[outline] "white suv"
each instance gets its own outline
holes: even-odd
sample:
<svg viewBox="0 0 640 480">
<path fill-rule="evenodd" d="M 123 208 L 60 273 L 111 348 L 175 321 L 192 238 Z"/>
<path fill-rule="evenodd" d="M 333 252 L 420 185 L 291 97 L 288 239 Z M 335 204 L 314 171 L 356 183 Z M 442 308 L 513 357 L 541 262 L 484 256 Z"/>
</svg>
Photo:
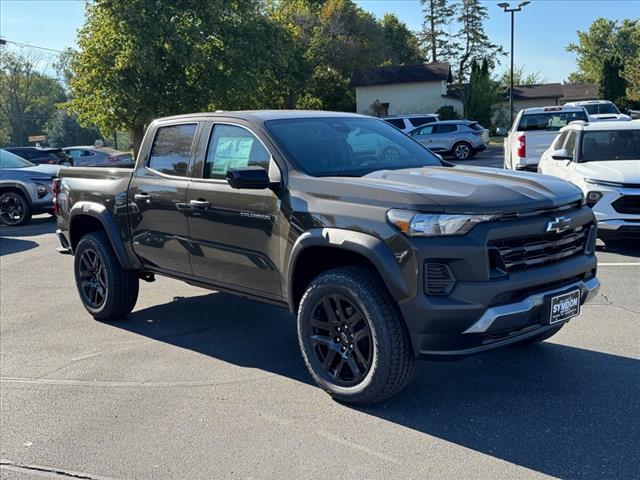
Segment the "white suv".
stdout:
<svg viewBox="0 0 640 480">
<path fill-rule="evenodd" d="M 539 159 L 542 154 L 549 146 L 560 129 L 572 121 L 579 120 L 588 121 L 587 111 L 582 107 L 578 106 L 550 106 L 546 107 L 527 108 L 520 111 L 516 117 L 510 131 L 504 141 L 504 169 L 536 171 Z"/>
<path fill-rule="evenodd" d="M 589 101 L 571 102 L 566 104 L 566 106 L 576 106 L 585 108 L 589 116 L 589 121 L 593 122 L 598 121 L 612 121 L 623 120 L 627 121 L 632 119 L 630 116 L 621 113 L 615 104 L 609 101 L 603 100 L 593 100 Z"/>
<path fill-rule="evenodd" d="M 380 117 L 385 121 L 395 127 L 406 133 L 422 125 L 439 121 L 439 116 L 436 114 L 412 114 L 408 115 L 403 115 Z"/>
<path fill-rule="evenodd" d="M 561 129 L 551 146 L 542 156 L 537 170 L 541 173 L 555 176 L 569 181 L 583 190 L 588 206 L 592 208 L 598 222 L 598 236 L 606 241 L 633 238 L 640 238 L 640 121 L 591 122 L 574 122 Z"/>
</svg>

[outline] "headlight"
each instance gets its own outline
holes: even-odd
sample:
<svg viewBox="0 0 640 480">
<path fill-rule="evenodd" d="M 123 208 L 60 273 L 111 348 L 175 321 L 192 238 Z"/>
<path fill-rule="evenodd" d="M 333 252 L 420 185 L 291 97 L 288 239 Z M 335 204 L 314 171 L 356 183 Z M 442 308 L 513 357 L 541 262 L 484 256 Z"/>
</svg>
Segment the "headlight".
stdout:
<svg viewBox="0 0 640 480">
<path fill-rule="evenodd" d="M 441 214 L 428 214 L 396 209 L 392 209 L 387 212 L 387 217 L 390 223 L 407 236 L 421 236 L 425 237 L 449 235 L 464 235 L 480 223 L 494 220 L 500 217 L 500 215 L 463 215 Z"/>
<path fill-rule="evenodd" d="M 38 183 L 36 183 L 36 187 L 38 198 L 42 198 L 47 195 L 47 189 L 45 185 Z"/>
</svg>

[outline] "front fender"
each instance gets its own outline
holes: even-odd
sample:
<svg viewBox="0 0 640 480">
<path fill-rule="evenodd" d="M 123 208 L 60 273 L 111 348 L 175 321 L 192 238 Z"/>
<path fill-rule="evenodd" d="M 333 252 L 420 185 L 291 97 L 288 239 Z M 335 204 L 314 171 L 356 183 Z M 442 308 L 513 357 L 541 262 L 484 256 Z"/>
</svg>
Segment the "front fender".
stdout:
<svg viewBox="0 0 640 480">
<path fill-rule="evenodd" d="M 297 240 L 292 249 L 287 269 L 288 277 L 285 294 L 290 306 L 294 305 L 294 291 L 292 284 L 297 261 L 301 253 L 307 248 L 319 246 L 339 248 L 359 254 L 370 260 L 377 270 L 394 299 L 399 302 L 411 296 L 411 290 L 404 279 L 399 263 L 389 248 L 381 239 L 365 233 L 337 228 L 317 228 L 305 232 Z"/>
<path fill-rule="evenodd" d="M 135 269 L 125 247 L 120 229 L 114 217 L 107 209 L 104 205 L 95 202 L 83 201 L 79 201 L 73 205 L 69 213 L 69 236 L 72 245 L 76 245 L 74 234 L 74 220 L 80 221 L 79 216 L 87 216 L 95 218 L 100 222 L 108 238 L 116 256 L 123 269 Z"/>
</svg>

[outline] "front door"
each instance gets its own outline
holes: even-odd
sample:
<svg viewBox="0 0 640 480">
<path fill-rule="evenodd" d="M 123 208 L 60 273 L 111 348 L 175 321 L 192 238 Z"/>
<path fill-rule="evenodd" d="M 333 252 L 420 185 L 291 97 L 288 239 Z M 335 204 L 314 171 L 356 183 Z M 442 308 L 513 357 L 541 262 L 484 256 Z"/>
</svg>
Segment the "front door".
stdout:
<svg viewBox="0 0 640 480">
<path fill-rule="evenodd" d="M 147 158 L 137 166 L 129 191 L 129 214 L 134 252 L 139 256 L 144 266 L 156 271 L 180 274 L 191 274 L 189 260 L 187 191 L 190 180 L 188 174 L 192 153 L 192 148 L 198 127 L 197 123 L 159 125 L 155 132 L 150 132 L 154 137 L 150 150 L 140 154 Z"/>
<path fill-rule="evenodd" d="M 279 233 L 283 220 L 280 210 L 280 200 L 273 190 L 234 189 L 226 181 L 226 170 L 235 167 L 259 166 L 271 171 L 271 178 L 279 177 L 279 171 L 263 142 L 253 133 L 243 126 L 217 123 L 211 128 L 207 142 L 201 141 L 203 162 L 198 162 L 197 174 L 200 178 L 194 178 L 188 190 L 187 199 L 190 208 L 189 221 L 190 239 L 192 244 L 191 259 L 193 274 L 218 285 L 279 298 L 281 293 L 280 276 L 280 238 Z"/>
</svg>

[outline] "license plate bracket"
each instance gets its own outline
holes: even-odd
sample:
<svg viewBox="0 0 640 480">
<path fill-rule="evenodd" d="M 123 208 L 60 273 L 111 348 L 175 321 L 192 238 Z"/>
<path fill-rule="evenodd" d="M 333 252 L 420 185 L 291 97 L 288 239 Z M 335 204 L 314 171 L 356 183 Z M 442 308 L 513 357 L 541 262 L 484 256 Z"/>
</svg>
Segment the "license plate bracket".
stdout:
<svg viewBox="0 0 640 480">
<path fill-rule="evenodd" d="M 576 289 L 561 294 L 548 297 L 548 323 L 553 324 L 569 320 L 571 318 L 580 314 L 581 291 L 580 289 Z"/>
</svg>

